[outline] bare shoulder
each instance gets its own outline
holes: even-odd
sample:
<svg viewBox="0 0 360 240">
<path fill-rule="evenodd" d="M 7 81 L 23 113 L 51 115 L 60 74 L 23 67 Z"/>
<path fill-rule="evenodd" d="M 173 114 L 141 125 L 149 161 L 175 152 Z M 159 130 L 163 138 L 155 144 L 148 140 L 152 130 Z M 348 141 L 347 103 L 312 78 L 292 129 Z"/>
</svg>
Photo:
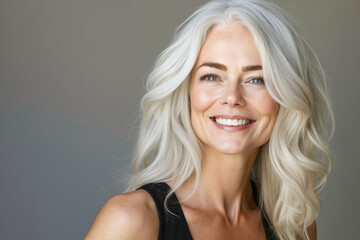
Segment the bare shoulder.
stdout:
<svg viewBox="0 0 360 240">
<path fill-rule="evenodd" d="M 123 240 L 130 239 L 157 239 L 159 228 L 159 220 L 155 204 L 149 194 L 143 190 L 138 190 L 130 193 L 116 195 L 108 200 L 100 210 L 91 227 L 85 239 L 85 240 L 100 239 L 119 239 Z"/>
</svg>

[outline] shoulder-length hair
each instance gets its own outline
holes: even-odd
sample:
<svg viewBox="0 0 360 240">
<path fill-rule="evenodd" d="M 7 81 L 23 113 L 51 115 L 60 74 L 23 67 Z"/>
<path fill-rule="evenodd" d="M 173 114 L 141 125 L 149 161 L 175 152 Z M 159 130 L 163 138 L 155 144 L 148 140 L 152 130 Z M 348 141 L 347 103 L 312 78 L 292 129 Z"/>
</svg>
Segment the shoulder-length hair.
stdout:
<svg viewBox="0 0 360 240">
<path fill-rule="evenodd" d="M 256 160 L 251 177 L 257 183 L 260 190 L 260 201 L 259 206 L 271 222 L 280 239 L 293 239 L 298 236 L 308 239 L 306 230 L 314 221 L 318 215 L 321 207 L 317 193 L 326 180 L 331 164 L 331 155 L 329 149 L 330 135 L 326 124 L 330 122 L 333 130 L 334 117 L 326 88 L 324 73 L 318 59 L 311 48 L 298 31 L 294 22 L 283 10 L 268 2 L 257 0 L 226 0 L 222 1 L 212 1 L 199 8 L 178 28 L 173 41 L 159 56 L 153 69 L 146 82 L 146 92 L 141 102 L 141 123 L 137 145 L 134 152 L 134 163 L 136 173 L 130 182 L 128 192 L 150 182 L 173 181 L 175 183 L 170 194 L 175 191 L 193 174 L 195 175 L 194 190 L 196 189 L 201 171 L 200 162 L 202 157 L 201 144 L 193 131 L 190 119 L 189 100 L 189 89 L 190 75 L 204 40 L 213 26 L 225 26 L 235 21 L 246 27 L 252 34 L 261 58 L 266 86 L 270 94 L 280 105 L 278 116 L 270 140 L 262 146 Z"/>
</svg>

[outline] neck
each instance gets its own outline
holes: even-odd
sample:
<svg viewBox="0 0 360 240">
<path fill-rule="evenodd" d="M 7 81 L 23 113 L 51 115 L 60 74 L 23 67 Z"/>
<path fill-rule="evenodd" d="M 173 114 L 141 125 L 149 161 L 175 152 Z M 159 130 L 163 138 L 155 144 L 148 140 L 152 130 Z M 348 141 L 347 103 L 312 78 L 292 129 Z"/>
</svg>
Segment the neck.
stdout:
<svg viewBox="0 0 360 240">
<path fill-rule="evenodd" d="M 251 170 L 258 152 L 258 149 L 238 155 L 226 155 L 207 149 L 203 152 L 202 165 L 202 170 L 199 185 L 192 198 L 195 207 L 211 209 L 221 212 L 228 218 L 230 222 L 238 222 L 241 214 L 251 212 L 256 208 L 256 203 L 254 202 L 250 180 L 250 176 Z"/>
</svg>

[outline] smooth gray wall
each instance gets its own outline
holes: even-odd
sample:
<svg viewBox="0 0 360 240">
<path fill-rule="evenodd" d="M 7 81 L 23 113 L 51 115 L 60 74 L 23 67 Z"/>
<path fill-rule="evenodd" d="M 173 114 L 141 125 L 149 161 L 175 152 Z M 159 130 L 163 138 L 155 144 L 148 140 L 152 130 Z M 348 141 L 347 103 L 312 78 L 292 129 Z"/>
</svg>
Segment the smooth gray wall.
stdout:
<svg viewBox="0 0 360 240">
<path fill-rule="evenodd" d="M 158 54 L 167 46 L 177 25 L 183 21 L 195 8 L 207 1 L 179 0 L 102 0 L 0 0 L 0 232 L 0 239 L 83 239 L 97 212 L 108 198 L 124 189 L 121 180 L 126 174 L 132 144 L 130 128 L 134 125 L 140 99 L 143 93 L 143 81 Z M 273 0 L 291 14 L 301 25 L 307 38 L 317 53 L 329 77 L 328 81 L 336 116 L 337 126 L 333 145 L 336 159 L 328 184 L 322 194 L 323 210 L 318 220 L 318 239 L 356 239 L 359 220 L 359 173 L 360 159 L 357 151 L 360 144 L 359 130 L 360 114 L 359 108 L 360 72 L 358 65 L 360 61 L 360 1 L 356 0 Z"/>
</svg>

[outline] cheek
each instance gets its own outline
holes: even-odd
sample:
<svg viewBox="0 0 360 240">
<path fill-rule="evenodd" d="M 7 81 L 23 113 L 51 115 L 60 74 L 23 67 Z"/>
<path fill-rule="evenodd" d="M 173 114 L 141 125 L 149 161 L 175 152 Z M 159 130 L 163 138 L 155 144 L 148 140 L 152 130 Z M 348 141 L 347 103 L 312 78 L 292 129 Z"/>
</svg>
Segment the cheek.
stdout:
<svg viewBox="0 0 360 240">
<path fill-rule="evenodd" d="M 274 100 L 273 99 L 267 91 L 260 94 L 256 97 L 256 101 L 253 101 L 252 105 L 257 109 L 258 113 L 264 117 L 268 116 L 275 117 L 276 117 L 279 109 L 279 104 Z"/>
<path fill-rule="evenodd" d="M 203 89 L 201 89 L 194 87 L 190 92 L 190 105 L 192 114 L 197 114 L 195 113 L 203 112 L 211 106 L 213 102 L 214 97 L 212 93 Z"/>
<path fill-rule="evenodd" d="M 274 117 L 276 117 L 279 109 L 279 104 L 276 102 L 271 98 L 268 101 L 264 102 L 264 103 L 261 110 L 263 115 L 268 115 Z"/>
</svg>

